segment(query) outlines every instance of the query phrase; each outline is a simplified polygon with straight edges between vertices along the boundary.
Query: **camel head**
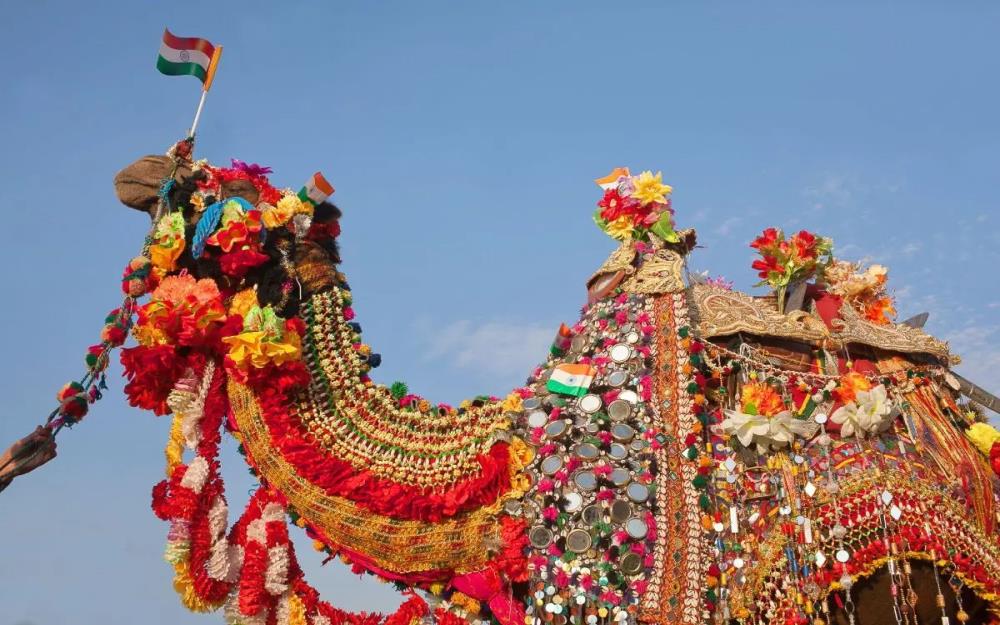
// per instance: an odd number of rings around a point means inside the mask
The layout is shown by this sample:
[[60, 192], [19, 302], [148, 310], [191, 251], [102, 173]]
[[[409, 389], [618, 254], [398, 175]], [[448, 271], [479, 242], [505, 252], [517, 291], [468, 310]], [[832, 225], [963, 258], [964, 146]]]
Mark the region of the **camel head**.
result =
[[340, 210], [321, 195], [309, 197], [273, 187], [268, 179], [271, 169], [233, 159], [231, 167], [217, 167], [189, 158], [190, 145], [181, 141], [166, 155], [145, 155], [116, 174], [114, 184], [119, 200], [126, 206], [147, 213], [154, 224], [148, 258], [154, 267], [164, 273], [183, 269], [197, 278], [211, 278], [223, 289], [235, 292], [250, 287], [256, 289], [261, 305], [271, 305], [282, 315], [294, 315], [301, 301], [338, 283], [336, 268], [340, 261], [338, 244]]

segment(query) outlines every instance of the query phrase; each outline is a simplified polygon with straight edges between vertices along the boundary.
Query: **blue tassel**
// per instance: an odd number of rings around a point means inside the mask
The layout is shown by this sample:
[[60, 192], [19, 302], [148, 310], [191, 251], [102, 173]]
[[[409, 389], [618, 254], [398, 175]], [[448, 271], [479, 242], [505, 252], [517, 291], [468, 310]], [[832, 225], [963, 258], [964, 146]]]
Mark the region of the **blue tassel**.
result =
[[158, 196], [163, 200], [167, 202], [170, 191], [174, 188], [176, 182], [173, 178], [169, 178], [164, 180], [158, 192]]

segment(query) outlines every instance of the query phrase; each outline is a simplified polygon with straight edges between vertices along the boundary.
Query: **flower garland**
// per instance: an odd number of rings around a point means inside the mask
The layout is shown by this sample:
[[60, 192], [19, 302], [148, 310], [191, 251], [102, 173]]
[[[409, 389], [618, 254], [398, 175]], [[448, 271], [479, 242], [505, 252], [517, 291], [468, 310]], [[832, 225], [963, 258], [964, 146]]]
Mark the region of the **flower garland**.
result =
[[[294, 296], [298, 270], [294, 256], [295, 242], [319, 242], [331, 261], [336, 261], [336, 210], [316, 205], [311, 195], [277, 190], [267, 181], [268, 168], [234, 161], [232, 168], [216, 168], [204, 163], [192, 164], [197, 187], [189, 197], [177, 196], [178, 188], [166, 185], [161, 197], [164, 210], [154, 228], [147, 254], [130, 262], [123, 276], [123, 287], [133, 298], [149, 293], [149, 302], [129, 308], [136, 320], [132, 330], [138, 344], [121, 352], [130, 404], [174, 416], [167, 448], [167, 479], [154, 488], [153, 509], [171, 524], [166, 557], [175, 569], [175, 585], [186, 607], [200, 612], [224, 607], [229, 622], [289, 625], [357, 622], [382, 623], [381, 617], [346, 614], [319, 600], [317, 593], [305, 583], [287, 533], [286, 513], [314, 539], [316, 549], [341, 556], [357, 570], [432, 590], [444, 600], [434, 611], [414, 597], [384, 622], [410, 625], [419, 617], [453, 624], [460, 614], [471, 620], [491, 613], [509, 625], [519, 625], [497, 592], [527, 578], [526, 529], [522, 521], [499, 515], [496, 549], [483, 570], [457, 576], [449, 570], [402, 574], [378, 567], [361, 553], [329, 541], [321, 528], [301, 516], [261, 472], [262, 485], [235, 524], [227, 530], [224, 490], [217, 459], [220, 430], [230, 410], [227, 384], [244, 384], [258, 404], [272, 446], [310, 483], [385, 518], [433, 524], [499, 504], [504, 497], [521, 494], [524, 444], [518, 439], [491, 442], [473, 458], [470, 473], [432, 490], [420, 484], [397, 483], [370, 469], [336, 457], [320, 446], [299, 408], [307, 386], [324, 395], [348, 378], [393, 403], [400, 423], [471, 421], [501, 416], [498, 398], [478, 398], [455, 409], [443, 404], [435, 407], [399, 384], [383, 393], [365, 375], [380, 359], [361, 341], [342, 275], [334, 274], [338, 296], [337, 326], [323, 331], [336, 339], [336, 351], [317, 354], [305, 321], [295, 313], [307, 301]], [[358, 406], [370, 418], [381, 408], [366, 401]], [[488, 588], [469, 580], [492, 574]], [[76, 400], [79, 388], [64, 392], [66, 404]], [[195, 453], [190, 462], [182, 462], [185, 448]], [[310, 268], [306, 281], [324, 276]], [[123, 340], [121, 333], [108, 332], [108, 340]], [[262, 470], [242, 446], [250, 466]], [[442, 458], [441, 466], [448, 470], [450, 459]], [[460, 593], [452, 585], [466, 585]]]

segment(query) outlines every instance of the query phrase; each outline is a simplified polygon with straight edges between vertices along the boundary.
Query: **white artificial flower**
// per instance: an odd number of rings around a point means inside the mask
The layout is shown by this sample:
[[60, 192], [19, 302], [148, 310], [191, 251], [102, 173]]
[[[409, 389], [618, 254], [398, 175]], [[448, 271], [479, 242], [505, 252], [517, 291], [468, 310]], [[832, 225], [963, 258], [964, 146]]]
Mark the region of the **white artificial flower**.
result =
[[841, 426], [841, 433], [843, 437], [856, 436], [861, 437], [882, 432], [888, 429], [900, 411], [888, 397], [886, 388], [881, 384], [868, 391], [857, 391], [855, 400], [837, 409], [830, 417], [831, 421]]
[[795, 418], [791, 411], [784, 411], [770, 417], [762, 415], [753, 415], [731, 410], [725, 410], [726, 417], [721, 425], [724, 433], [737, 438], [743, 446], [749, 448], [754, 444], [759, 453], [788, 446], [797, 437], [810, 438], [819, 426], [815, 422]]

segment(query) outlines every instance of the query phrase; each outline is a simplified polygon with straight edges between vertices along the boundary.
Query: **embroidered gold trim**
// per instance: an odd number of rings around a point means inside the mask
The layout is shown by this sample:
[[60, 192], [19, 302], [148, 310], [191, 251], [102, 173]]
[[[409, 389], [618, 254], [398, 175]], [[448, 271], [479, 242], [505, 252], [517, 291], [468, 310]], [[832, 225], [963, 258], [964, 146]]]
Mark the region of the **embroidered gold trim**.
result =
[[819, 317], [800, 310], [787, 315], [778, 313], [770, 300], [754, 298], [745, 294], [707, 285], [692, 285], [688, 290], [692, 320], [699, 336], [706, 338], [742, 333], [817, 342], [831, 340], [837, 343], [857, 343], [888, 351], [929, 354], [945, 360], [950, 358], [948, 345], [916, 328], [897, 324], [877, 325], [862, 318], [849, 306], [841, 307], [842, 320], [837, 323], [830, 332]]
[[347, 499], [328, 495], [324, 490], [301, 477], [270, 443], [270, 436], [253, 393], [245, 386], [231, 380], [227, 384], [233, 413], [241, 433], [243, 443], [259, 472], [262, 479], [282, 493], [294, 509], [335, 543], [367, 556], [375, 566], [397, 574], [442, 570], [465, 572], [480, 569], [486, 561], [490, 547], [500, 543], [500, 524], [496, 515], [502, 500], [493, 506], [459, 515], [447, 521], [436, 523], [392, 519], [363, 509]]

